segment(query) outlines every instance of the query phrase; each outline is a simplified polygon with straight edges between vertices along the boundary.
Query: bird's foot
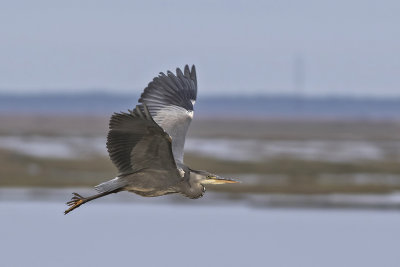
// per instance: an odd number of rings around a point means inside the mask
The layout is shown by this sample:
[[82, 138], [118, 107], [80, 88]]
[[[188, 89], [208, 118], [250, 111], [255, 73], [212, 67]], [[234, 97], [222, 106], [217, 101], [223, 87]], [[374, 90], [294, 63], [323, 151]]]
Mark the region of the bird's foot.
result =
[[70, 201], [66, 203], [70, 208], [66, 210], [65, 210], [64, 214], [66, 214], [73, 210], [81, 205], [86, 202], [86, 198], [82, 196], [77, 193], [73, 193], [74, 196], [72, 197], [71, 201]]

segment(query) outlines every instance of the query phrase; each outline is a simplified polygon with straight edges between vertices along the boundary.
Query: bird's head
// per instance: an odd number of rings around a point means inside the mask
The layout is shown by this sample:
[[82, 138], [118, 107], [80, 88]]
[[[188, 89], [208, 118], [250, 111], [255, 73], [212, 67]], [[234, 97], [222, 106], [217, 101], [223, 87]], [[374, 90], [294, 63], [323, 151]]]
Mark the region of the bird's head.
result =
[[235, 183], [239, 183], [239, 181], [227, 178], [224, 178], [206, 171], [198, 170], [191, 170], [190, 177], [193, 183], [194, 182], [200, 183], [201, 185], [216, 184], [224, 184]]

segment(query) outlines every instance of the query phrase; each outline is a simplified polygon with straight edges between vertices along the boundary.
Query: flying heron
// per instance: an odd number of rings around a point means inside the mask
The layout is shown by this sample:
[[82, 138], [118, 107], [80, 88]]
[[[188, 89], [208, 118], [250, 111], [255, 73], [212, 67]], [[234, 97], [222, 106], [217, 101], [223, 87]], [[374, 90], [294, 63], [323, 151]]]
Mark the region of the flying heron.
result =
[[144, 90], [135, 109], [130, 110], [126, 113], [114, 113], [110, 119], [107, 140], [107, 149], [112, 162], [117, 166], [118, 174], [115, 178], [94, 187], [99, 193], [85, 198], [75, 192], [71, 201], [67, 202], [70, 207], [65, 212], [65, 215], [85, 203], [110, 194], [125, 191], [132, 192], [145, 197], [153, 197], [176, 193], [180, 193], [189, 198], [194, 199], [202, 197], [205, 191], [205, 185], [214, 184], [237, 183], [238, 181], [220, 177], [207, 171], [193, 170], [183, 163], [185, 137], [193, 116], [193, 108], [197, 95], [197, 82], [195, 66], [190, 67], [186, 65], [183, 72], [178, 67], [175, 74], [169, 71], [165, 74], [161, 72]]

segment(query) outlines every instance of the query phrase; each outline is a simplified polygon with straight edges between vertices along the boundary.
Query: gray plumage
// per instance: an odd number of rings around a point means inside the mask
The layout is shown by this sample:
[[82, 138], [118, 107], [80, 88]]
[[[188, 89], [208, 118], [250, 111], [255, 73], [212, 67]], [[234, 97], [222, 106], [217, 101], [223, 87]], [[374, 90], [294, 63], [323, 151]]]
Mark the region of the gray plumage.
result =
[[161, 72], [158, 77], [154, 78], [144, 90], [138, 102], [147, 105], [151, 115], [154, 119], [172, 138], [172, 148], [175, 160], [180, 163], [183, 163], [184, 145], [186, 134], [189, 126], [192, 119], [194, 110], [193, 106], [197, 97], [197, 80], [195, 66], [193, 65], [191, 69], [186, 65], [183, 73], [178, 67], [176, 71], [176, 75], [169, 71], [165, 74]]
[[183, 164], [184, 146], [187, 131], [193, 116], [193, 106], [197, 97], [197, 80], [195, 67], [186, 65], [183, 73], [178, 67], [176, 75], [169, 71], [166, 76], [163, 72], [151, 82], [144, 90], [135, 109], [125, 113], [114, 113], [110, 120], [107, 141], [107, 148], [112, 161], [118, 169], [118, 174], [116, 178], [100, 184], [95, 187], [99, 194], [84, 198], [75, 192], [71, 201], [66, 203], [72, 207], [65, 211], [65, 214], [87, 202], [106, 195], [123, 191], [128, 191], [144, 196], [159, 196], [174, 193], [180, 193], [190, 198], [200, 198], [205, 191], [205, 184], [237, 183], [233, 180], [224, 178], [204, 171], [193, 170]]

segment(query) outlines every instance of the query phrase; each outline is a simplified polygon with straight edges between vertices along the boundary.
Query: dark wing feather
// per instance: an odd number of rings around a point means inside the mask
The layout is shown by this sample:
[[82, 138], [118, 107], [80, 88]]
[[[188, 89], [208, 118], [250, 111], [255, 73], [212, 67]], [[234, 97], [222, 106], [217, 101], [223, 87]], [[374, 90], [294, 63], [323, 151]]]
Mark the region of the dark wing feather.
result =
[[193, 106], [192, 102], [197, 100], [197, 85], [196, 70], [194, 64], [190, 71], [188, 65], [186, 65], [184, 71], [184, 75], [178, 67], [176, 70], [176, 75], [169, 71], [168, 70], [167, 75], [162, 72], [149, 83], [140, 97], [139, 102], [147, 105], [150, 112], [154, 117], [153, 112], [156, 112], [160, 107], [164, 106], [173, 105], [181, 107], [187, 110], [193, 110]]
[[186, 133], [192, 119], [193, 113], [193, 106], [197, 96], [197, 82], [195, 66], [193, 65], [191, 69], [186, 65], [183, 73], [178, 67], [176, 70], [176, 75], [169, 71], [166, 74], [162, 73], [153, 79], [144, 90], [139, 101], [147, 106], [149, 111], [155, 122], [161, 126], [172, 138], [172, 150], [176, 162], [183, 163], [183, 152]]
[[146, 106], [137, 106], [136, 109], [127, 113], [116, 113], [111, 117], [109, 125], [110, 129], [107, 138], [107, 148], [112, 162], [117, 166], [120, 175], [132, 173], [147, 168], [165, 170], [172, 169], [176, 169], [176, 165], [173, 157], [170, 138], [168, 134], [153, 120]]

